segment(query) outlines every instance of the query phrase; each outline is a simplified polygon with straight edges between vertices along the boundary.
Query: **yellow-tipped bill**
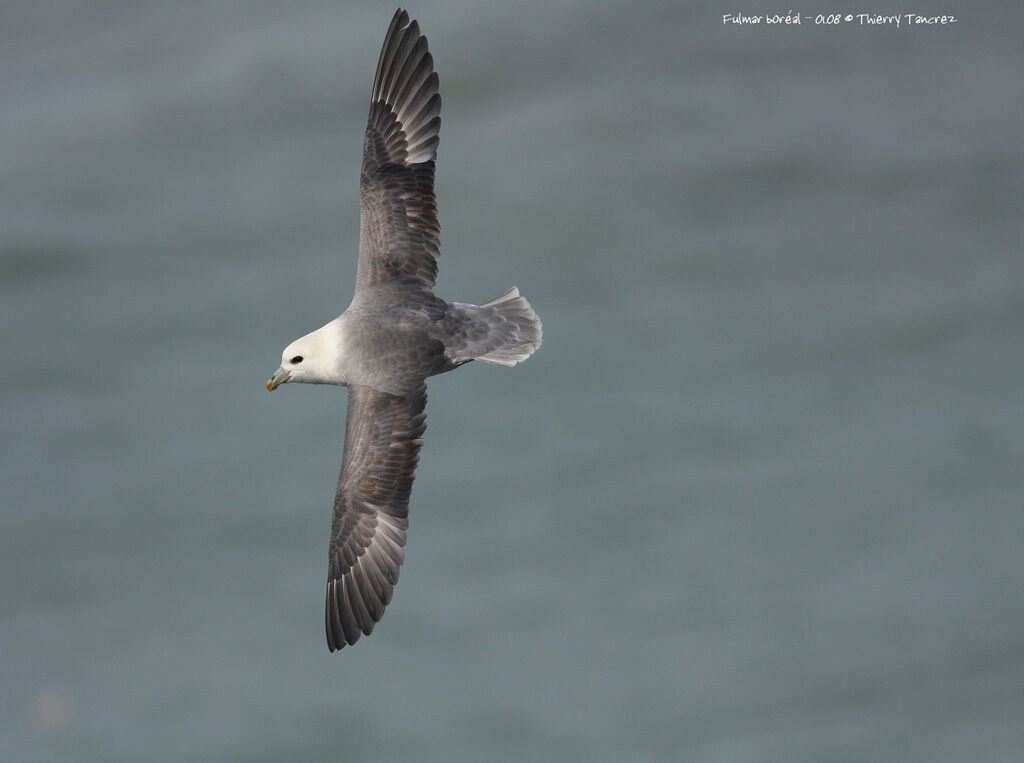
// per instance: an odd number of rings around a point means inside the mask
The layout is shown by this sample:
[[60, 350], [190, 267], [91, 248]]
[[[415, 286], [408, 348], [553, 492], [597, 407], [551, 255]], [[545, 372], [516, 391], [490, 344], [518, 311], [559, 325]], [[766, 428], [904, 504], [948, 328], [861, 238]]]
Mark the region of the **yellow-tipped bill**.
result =
[[282, 384], [290, 380], [290, 371], [282, 367], [281, 366], [267, 382], [266, 387], [268, 391], [272, 391]]

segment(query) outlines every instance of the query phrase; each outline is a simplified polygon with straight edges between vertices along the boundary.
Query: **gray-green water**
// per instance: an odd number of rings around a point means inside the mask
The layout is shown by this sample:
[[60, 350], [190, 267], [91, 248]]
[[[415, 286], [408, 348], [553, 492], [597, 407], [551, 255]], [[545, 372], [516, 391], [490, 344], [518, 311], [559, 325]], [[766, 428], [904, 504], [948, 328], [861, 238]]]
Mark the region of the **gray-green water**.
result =
[[513, 371], [475, 365], [431, 381], [428, 430], [413, 501], [407, 560], [394, 602], [372, 638], [329, 656], [320, 622], [331, 504], [342, 445], [345, 392], [331, 388], [262, 388], [285, 344], [346, 307], [356, 267], [358, 165], [372, 69], [393, 7], [374, 3], [149, 2], [9, 2], [0, 13], [0, 400], [0, 742], [5, 760], [787, 760], [1020, 760], [1024, 755], [1024, 129], [1024, 15], [1016, 4], [923, 2], [921, 7], [847, 10], [956, 12], [958, 24], [924, 29], [723, 26], [722, 13], [788, 9], [665, 2], [476, 3], [444, 0], [410, 8], [430, 38], [445, 97], [438, 177], [443, 249], [439, 294], [480, 302], [517, 283], [545, 320], [545, 347]]

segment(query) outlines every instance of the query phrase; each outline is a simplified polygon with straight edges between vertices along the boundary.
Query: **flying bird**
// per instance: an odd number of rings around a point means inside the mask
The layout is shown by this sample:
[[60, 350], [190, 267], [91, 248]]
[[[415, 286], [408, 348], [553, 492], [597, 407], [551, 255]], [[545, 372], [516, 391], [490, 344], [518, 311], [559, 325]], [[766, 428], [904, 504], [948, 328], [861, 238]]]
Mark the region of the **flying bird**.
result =
[[285, 347], [281, 364], [267, 383], [268, 391], [290, 382], [348, 386], [348, 401], [344, 454], [334, 501], [329, 553], [325, 622], [328, 647], [333, 652], [372, 632], [391, 600], [404, 558], [411, 488], [425, 429], [426, 379], [475, 360], [511, 367], [531, 356], [542, 343], [542, 322], [516, 287], [481, 305], [445, 301], [433, 294], [439, 253], [439, 229], [433, 185], [440, 124], [439, 79], [419, 24], [399, 8], [387, 29], [373, 83], [360, 178], [360, 240], [356, 281], [352, 302], [339, 317]]

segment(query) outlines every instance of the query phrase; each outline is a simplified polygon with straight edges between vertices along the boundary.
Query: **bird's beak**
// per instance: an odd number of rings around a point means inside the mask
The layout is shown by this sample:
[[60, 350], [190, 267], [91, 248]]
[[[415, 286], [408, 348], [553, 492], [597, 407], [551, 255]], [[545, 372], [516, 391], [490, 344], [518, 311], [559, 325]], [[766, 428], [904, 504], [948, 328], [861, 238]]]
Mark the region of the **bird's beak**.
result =
[[282, 367], [281, 366], [267, 382], [266, 387], [268, 391], [272, 391], [277, 388], [280, 384], [288, 382], [290, 379], [290, 371]]

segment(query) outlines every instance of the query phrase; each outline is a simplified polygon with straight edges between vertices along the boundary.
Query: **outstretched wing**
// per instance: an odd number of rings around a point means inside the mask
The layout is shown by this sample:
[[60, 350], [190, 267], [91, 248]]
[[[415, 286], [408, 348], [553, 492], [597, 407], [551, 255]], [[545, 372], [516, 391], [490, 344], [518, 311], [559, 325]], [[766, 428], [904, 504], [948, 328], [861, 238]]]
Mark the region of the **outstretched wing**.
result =
[[426, 384], [420, 381], [407, 395], [393, 395], [362, 385], [349, 385], [344, 457], [334, 505], [329, 557], [329, 572], [326, 596], [326, 637], [331, 652], [353, 644], [364, 634], [369, 635], [390, 601], [404, 556], [410, 494], [425, 426]]
[[384, 41], [373, 85], [361, 173], [361, 234], [356, 291], [398, 277], [414, 277], [431, 289], [435, 283], [439, 251], [439, 229], [434, 191], [434, 169], [439, 136], [441, 100], [426, 37], [421, 35], [416, 20], [410, 23], [408, 14], [399, 8], [392, 20]]

